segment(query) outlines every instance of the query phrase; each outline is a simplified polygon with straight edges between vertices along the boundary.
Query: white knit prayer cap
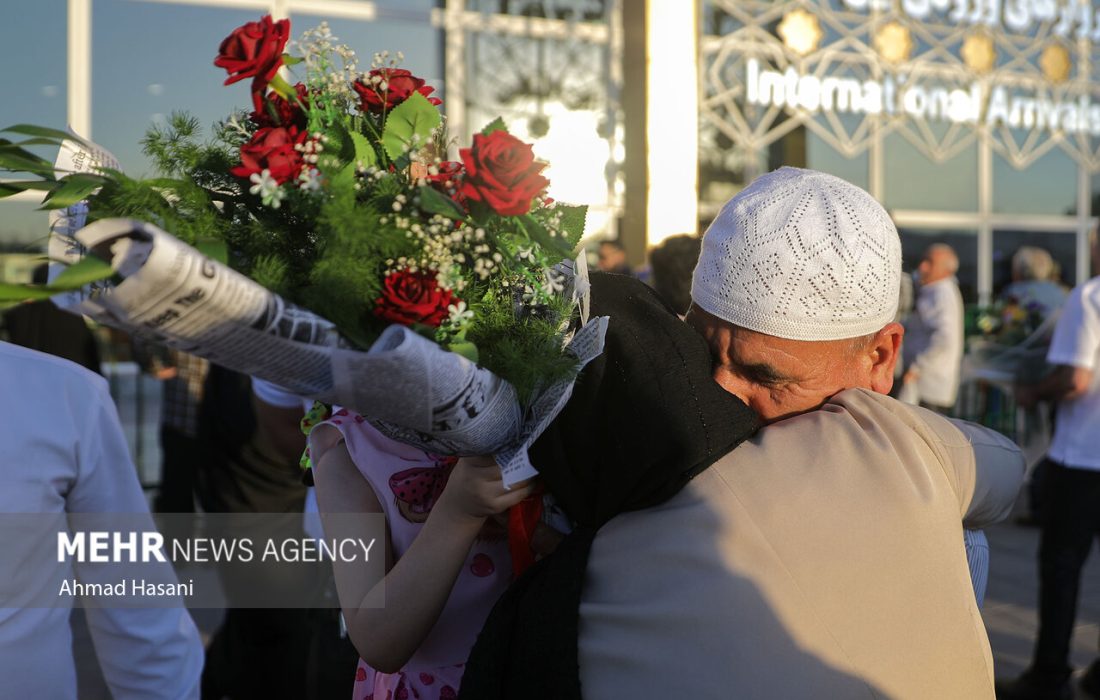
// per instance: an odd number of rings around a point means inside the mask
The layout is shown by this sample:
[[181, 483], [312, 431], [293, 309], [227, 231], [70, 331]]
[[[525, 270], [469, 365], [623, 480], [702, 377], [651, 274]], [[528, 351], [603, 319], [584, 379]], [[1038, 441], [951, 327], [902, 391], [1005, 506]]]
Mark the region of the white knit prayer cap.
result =
[[901, 249], [897, 230], [884, 208], [865, 191], [837, 177], [816, 171], [785, 167], [760, 177], [728, 202], [705, 233], [700, 257], [694, 272], [691, 297], [696, 306], [732, 324], [772, 336], [805, 341], [821, 341], [856, 337], [877, 331], [894, 319], [898, 307], [901, 267]]

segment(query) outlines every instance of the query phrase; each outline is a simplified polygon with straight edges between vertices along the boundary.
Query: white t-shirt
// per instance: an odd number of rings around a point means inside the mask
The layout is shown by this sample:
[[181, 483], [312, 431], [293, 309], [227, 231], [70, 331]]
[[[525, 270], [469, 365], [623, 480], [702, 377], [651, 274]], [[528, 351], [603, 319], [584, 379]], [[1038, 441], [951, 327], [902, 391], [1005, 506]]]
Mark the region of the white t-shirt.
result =
[[1058, 406], [1054, 438], [1048, 453], [1050, 458], [1068, 467], [1100, 471], [1100, 277], [1095, 277], [1073, 290], [1062, 309], [1047, 356], [1048, 363], [1084, 368], [1093, 371], [1092, 379], [1088, 392], [1079, 398], [1060, 402]]
[[963, 302], [955, 277], [949, 277], [921, 287], [917, 295], [915, 311], [906, 321], [906, 332], [902, 348], [906, 367], [917, 370], [916, 388], [919, 393], [919, 400], [938, 406], [950, 407], [956, 404], [964, 342], [963, 335]]
[[[104, 379], [71, 362], [0, 341], [0, 513], [145, 513], [148, 509], [115, 409]], [[204, 650], [190, 614], [184, 608], [132, 609], [88, 607], [85, 614], [104, 676], [115, 698], [150, 700], [198, 699]], [[68, 608], [5, 608], [0, 600], [0, 695], [5, 698], [77, 698], [77, 691]], [[96, 564], [76, 563], [75, 576], [85, 581], [95, 581], [102, 572]], [[6, 552], [10, 561], [31, 560], [30, 554]]]

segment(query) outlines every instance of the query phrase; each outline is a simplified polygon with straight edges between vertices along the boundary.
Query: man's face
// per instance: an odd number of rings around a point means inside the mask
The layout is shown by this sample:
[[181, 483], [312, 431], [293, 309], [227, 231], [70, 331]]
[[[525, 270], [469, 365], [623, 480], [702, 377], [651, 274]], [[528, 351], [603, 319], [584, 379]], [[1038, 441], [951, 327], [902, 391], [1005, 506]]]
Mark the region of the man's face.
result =
[[929, 248], [925, 252], [917, 269], [921, 284], [927, 285], [948, 277], [952, 274], [951, 269], [951, 253], [941, 248]]
[[[725, 389], [738, 397], [757, 413], [764, 422], [770, 422], [818, 408], [832, 396], [845, 389], [860, 387], [888, 393], [896, 357], [889, 359], [889, 380], [884, 370], [873, 368], [872, 350], [865, 348], [871, 342], [857, 339], [830, 341], [796, 341], [767, 335], [725, 323], [706, 312], [693, 307], [689, 312], [686, 320], [707, 339], [715, 356], [714, 378]], [[875, 383], [875, 376], [888, 383]], [[900, 343], [900, 325], [896, 332]]]

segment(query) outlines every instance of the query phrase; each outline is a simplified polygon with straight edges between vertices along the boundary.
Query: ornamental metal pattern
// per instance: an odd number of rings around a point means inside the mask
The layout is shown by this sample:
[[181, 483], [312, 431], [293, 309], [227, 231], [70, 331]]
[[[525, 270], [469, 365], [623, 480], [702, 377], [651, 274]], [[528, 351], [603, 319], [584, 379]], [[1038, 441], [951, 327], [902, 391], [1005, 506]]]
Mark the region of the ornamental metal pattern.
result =
[[1100, 84], [1090, 79], [1100, 68], [1100, 13], [1091, 4], [1072, 0], [962, 0], [708, 0], [704, 1], [700, 77], [703, 151], [708, 141], [733, 143], [751, 153], [761, 151], [798, 127], [805, 127], [848, 158], [866, 151], [877, 138], [895, 131], [935, 163], [951, 159], [983, 135], [1012, 166], [1023, 170], [1053, 148], [1060, 148], [1090, 172], [1100, 171]]

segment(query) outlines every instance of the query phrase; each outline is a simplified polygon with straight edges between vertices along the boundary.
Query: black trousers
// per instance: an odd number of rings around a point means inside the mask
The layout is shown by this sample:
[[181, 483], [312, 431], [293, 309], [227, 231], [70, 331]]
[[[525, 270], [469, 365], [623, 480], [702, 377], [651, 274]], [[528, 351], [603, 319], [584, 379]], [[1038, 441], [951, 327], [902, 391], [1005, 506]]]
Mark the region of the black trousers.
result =
[[1033, 671], [1056, 680], [1067, 678], [1073, 669], [1068, 663], [1070, 643], [1075, 620], [1082, 569], [1090, 551], [1094, 537], [1100, 536], [1100, 471], [1070, 468], [1048, 459], [1042, 464], [1043, 486], [1042, 528], [1039, 553], [1040, 575], [1040, 625], [1033, 663]]

